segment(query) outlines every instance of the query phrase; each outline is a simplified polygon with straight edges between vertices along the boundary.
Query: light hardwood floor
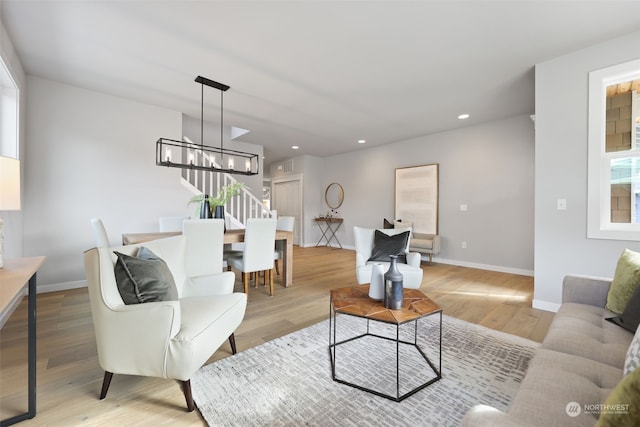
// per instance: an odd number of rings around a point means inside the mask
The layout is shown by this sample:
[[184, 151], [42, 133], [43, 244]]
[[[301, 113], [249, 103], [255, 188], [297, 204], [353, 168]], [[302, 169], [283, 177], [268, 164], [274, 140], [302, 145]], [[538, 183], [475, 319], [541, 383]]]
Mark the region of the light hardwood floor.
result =
[[[163, 379], [115, 375], [105, 401], [97, 400], [104, 372], [99, 367], [87, 289], [77, 289], [38, 295], [37, 364], [37, 415], [35, 419], [23, 422], [19, 426], [126, 425], [144, 425], [199, 426], [206, 425], [198, 411], [187, 413], [183, 394], [177, 382]], [[328, 317], [329, 289], [356, 285], [354, 269], [355, 255], [354, 251], [325, 248], [302, 248], [294, 247], [294, 287], [283, 288], [276, 281], [275, 297], [271, 298], [264, 287], [250, 288], [248, 306], [244, 321], [236, 332], [238, 352], [321, 321]], [[440, 264], [427, 265], [423, 262], [424, 278], [421, 290], [441, 306], [447, 315], [537, 341], [542, 341], [553, 317], [553, 313], [532, 309], [533, 278], [529, 277]], [[26, 410], [26, 298], [0, 332], [0, 418], [4, 419]], [[212, 357], [211, 362], [231, 355], [229, 346], [226, 342]], [[236, 291], [242, 291], [242, 283], [236, 280]]]

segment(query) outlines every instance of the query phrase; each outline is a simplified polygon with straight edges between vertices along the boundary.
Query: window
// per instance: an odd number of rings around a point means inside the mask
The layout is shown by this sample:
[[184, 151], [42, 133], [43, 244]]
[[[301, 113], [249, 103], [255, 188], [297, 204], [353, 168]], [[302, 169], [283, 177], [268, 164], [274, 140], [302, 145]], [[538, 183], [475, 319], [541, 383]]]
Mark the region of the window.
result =
[[18, 87], [1, 57], [0, 58], [0, 155], [13, 158], [18, 158], [18, 98]]
[[588, 181], [588, 237], [621, 240], [640, 240], [640, 59], [589, 73], [589, 158]]

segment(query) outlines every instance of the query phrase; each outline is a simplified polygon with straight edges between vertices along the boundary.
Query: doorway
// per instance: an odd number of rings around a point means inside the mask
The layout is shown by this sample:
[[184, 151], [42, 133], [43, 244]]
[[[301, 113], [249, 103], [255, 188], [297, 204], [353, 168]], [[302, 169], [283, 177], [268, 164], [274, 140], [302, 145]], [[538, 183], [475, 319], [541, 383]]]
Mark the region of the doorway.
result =
[[302, 175], [272, 179], [271, 204], [271, 208], [277, 211], [277, 216], [291, 216], [295, 218], [294, 225], [294, 234], [293, 243], [300, 246], [302, 226]]

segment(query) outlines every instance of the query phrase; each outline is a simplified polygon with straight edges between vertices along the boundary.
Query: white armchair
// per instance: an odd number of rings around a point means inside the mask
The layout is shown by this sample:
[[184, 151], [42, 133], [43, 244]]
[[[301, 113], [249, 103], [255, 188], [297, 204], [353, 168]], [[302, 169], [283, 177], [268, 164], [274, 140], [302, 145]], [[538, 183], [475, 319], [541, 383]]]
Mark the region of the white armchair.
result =
[[[366, 284], [371, 282], [372, 264], [380, 263], [384, 265], [384, 271], [388, 269], [389, 262], [372, 261], [368, 261], [371, 256], [374, 246], [375, 229], [370, 229], [358, 227], [354, 227], [354, 235], [356, 254], [356, 275], [358, 284]], [[403, 286], [406, 288], [416, 289], [421, 286], [423, 275], [423, 271], [420, 265], [421, 257], [419, 253], [413, 252], [409, 252], [410, 237], [405, 250], [406, 260], [406, 264], [402, 263], [398, 263], [398, 270], [403, 274]], [[379, 229], [379, 231], [391, 236], [410, 230], [409, 228], [395, 228], [391, 229]]]
[[[144, 243], [113, 248], [99, 247], [86, 251], [84, 255], [86, 273], [97, 344], [99, 362], [105, 373], [100, 399], [105, 399], [113, 373], [158, 377], [179, 380], [182, 384], [188, 410], [192, 411], [195, 407], [191, 393], [190, 378], [226, 340], [230, 341], [232, 352], [236, 353], [234, 332], [243, 320], [247, 301], [245, 293], [233, 293], [235, 275], [229, 272], [193, 275], [188, 274], [193, 267], [185, 264], [185, 253], [189, 254], [191, 265], [195, 262], [202, 264], [213, 263], [206, 252], [201, 254], [189, 247], [188, 234]], [[114, 254], [114, 250], [127, 255], [136, 255], [139, 246], [144, 246], [165, 261], [173, 276], [177, 288], [178, 300], [125, 305], [118, 290], [114, 270], [117, 258]], [[222, 263], [221, 259], [213, 268], [220, 270]]]

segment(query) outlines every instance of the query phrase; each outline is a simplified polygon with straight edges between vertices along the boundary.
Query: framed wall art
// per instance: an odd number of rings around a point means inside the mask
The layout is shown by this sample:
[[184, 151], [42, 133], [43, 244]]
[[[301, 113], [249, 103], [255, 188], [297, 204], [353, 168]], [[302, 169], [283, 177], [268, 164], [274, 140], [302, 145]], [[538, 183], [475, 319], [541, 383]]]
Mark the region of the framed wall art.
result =
[[439, 178], [439, 164], [429, 164], [420, 166], [395, 168], [395, 219], [413, 223], [413, 233], [438, 234], [438, 200]]

